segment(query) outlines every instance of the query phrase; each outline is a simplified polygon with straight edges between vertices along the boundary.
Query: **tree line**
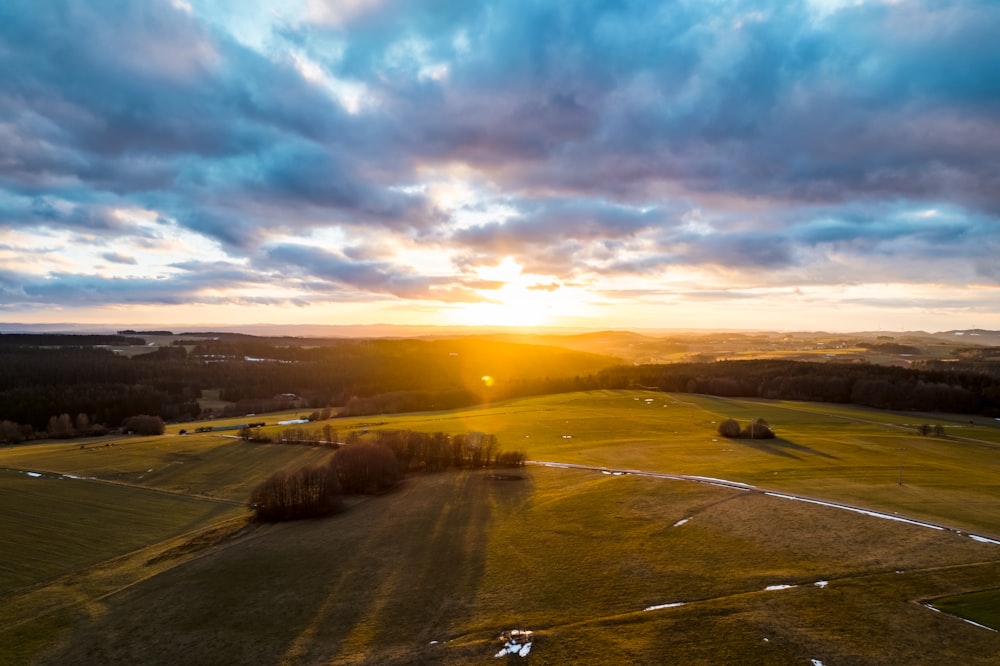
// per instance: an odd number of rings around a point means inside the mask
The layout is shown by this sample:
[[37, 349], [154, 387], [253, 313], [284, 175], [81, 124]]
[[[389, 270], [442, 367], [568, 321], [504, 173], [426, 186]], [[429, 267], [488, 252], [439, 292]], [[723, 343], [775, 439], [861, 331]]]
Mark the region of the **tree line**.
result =
[[476, 432], [454, 435], [396, 430], [365, 433], [352, 432], [343, 446], [325, 463], [305, 466], [294, 470], [279, 470], [252, 490], [248, 503], [257, 520], [271, 522], [329, 515], [342, 509], [344, 494], [377, 494], [392, 488], [409, 472], [429, 472], [452, 468], [477, 468], [523, 465], [526, 457], [525, 451], [501, 451], [495, 436]]
[[[1000, 365], [987, 353], [950, 364], [926, 362], [907, 369], [880, 365], [771, 360], [620, 366], [608, 357], [547, 347], [469, 338], [449, 340], [326, 340], [313, 347], [296, 338], [271, 340], [242, 336], [196, 341], [128, 358], [101, 347], [68, 344], [76, 335], [40, 339], [58, 346], [30, 345], [6, 334], [0, 352], [0, 443], [21, 441], [41, 434], [66, 435], [65, 413], [74, 423], [73, 432], [119, 427], [127, 417], [143, 414], [154, 415], [171, 422], [206, 417], [197, 400], [205, 389], [219, 389], [223, 400], [234, 401], [234, 413], [258, 413], [290, 407], [288, 393], [315, 410], [332, 409], [341, 416], [449, 409], [518, 397], [581, 390], [650, 386], [673, 392], [847, 403], [886, 409], [932, 411], [1000, 416]], [[88, 425], [85, 429], [75, 426], [82, 413]], [[485, 373], [495, 377], [491, 384], [481, 381]]]
[[[168, 421], [194, 419], [205, 416], [197, 401], [203, 390], [220, 390], [220, 399], [234, 403], [236, 413], [271, 411], [289, 406], [284, 394], [298, 395], [308, 407], [320, 409], [333, 407], [348, 414], [376, 413], [451, 408], [518, 396], [573, 389], [573, 375], [591, 373], [614, 364], [614, 358], [562, 349], [475, 339], [435, 340], [347, 340], [257, 339], [247, 336], [214, 340], [181, 340], [189, 344], [168, 347], [130, 358], [85, 342], [108, 343], [108, 339], [62, 336], [13, 339], [0, 346], [0, 419], [44, 433], [52, 416], [85, 414], [91, 423], [118, 428], [124, 418], [137, 414], [155, 414]], [[493, 386], [484, 385], [482, 376], [490, 373], [498, 379]]]
[[748, 397], [855, 404], [870, 407], [903, 411], [936, 411], [952, 413], [1000, 416], [1000, 379], [985, 374], [934, 368], [906, 368], [868, 364], [824, 363], [775, 360], [748, 360], [617, 367], [598, 373], [596, 384], [601, 388], [653, 387], [669, 392], [706, 394], [727, 397]]

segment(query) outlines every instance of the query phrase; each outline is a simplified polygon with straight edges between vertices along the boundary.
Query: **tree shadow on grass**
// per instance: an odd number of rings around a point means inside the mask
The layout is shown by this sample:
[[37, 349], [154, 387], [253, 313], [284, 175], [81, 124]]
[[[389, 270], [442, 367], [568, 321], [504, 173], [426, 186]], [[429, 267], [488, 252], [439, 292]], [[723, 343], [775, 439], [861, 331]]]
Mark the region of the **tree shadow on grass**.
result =
[[836, 460], [840, 460], [837, 456], [781, 438], [767, 439], [756, 439], [732, 438], [728, 440], [768, 454], [802, 460], [804, 456], [816, 456]]
[[524, 503], [532, 491], [530, 480], [487, 480], [487, 472], [448, 472], [411, 479], [396, 491], [364, 502], [339, 516], [262, 527], [257, 538], [214, 551], [105, 599], [100, 610], [81, 618], [66, 641], [49, 653], [42, 663], [251, 664], [355, 662], [387, 663], [425, 652], [425, 658], [460, 630], [472, 614], [497, 516]]

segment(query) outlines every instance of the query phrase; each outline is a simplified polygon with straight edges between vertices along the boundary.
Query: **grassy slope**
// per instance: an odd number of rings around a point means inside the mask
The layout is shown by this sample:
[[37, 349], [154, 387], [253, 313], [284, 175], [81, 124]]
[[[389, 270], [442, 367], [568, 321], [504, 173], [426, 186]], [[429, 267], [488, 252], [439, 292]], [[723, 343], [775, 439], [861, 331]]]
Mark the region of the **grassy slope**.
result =
[[252, 488], [276, 469], [316, 461], [331, 455], [329, 450], [295, 446], [264, 445], [249, 443], [224, 435], [207, 433], [181, 437], [128, 437], [109, 442], [112, 446], [90, 445], [82, 449], [77, 443], [52, 443], [0, 449], [0, 466], [54, 472], [136, 485], [190, 495], [244, 502]]
[[[1000, 574], [996, 547], [945, 533], [718, 487], [570, 470], [530, 468], [522, 481], [493, 481], [485, 473], [445, 473], [412, 480], [396, 493], [362, 504], [338, 518], [274, 526], [238, 547], [217, 551], [134, 586], [109, 599], [52, 646], [43, 663], [174, 663], [180, 654], [193, 663], [300, 664], [487, 663], [499, 647], [496, 637], [501, 630], [521, 626], [538, 632], [532, 663], [809, 663], [989, 663], [1000, 644], [998, 636], [913, 604], [915, 598], [972, 590]], [[648, 606], [685, 601], [682, 607], [645, 612]], [[796, 584], [792, 589], [765, 591], [767, 585]]]
[[0, 594], [62, 574], [208, 524], [243, 511], [240, 507], [140, 489], [62, 478], [33, 478], [21, 473], [0, 470], [0, 534]]
[[[414, 661], [467, 663], [493, 654], [495, 633], [520, 623], [541, 631], [533, 662], [654, 663], [667, 656], [685, 662], [789, 663], [810, 657], [833, 663], [878, 663], [896, 649], [913, 663], [938, 663], [927, 654], [969, 664], [1000, 649], [983, 631], [918, 607], [912, 600], [958, 594], [995, 586], [997, 547], [948, 534], [775, 498], [685, 483], [535, 468], [529, 481], [489, 482], [474, 474], [443, 474], [411, 481], [398, 493], [366, 503], [336, 519], [263, 528], [234, 548], [158, 545], [200, 556], [173, 569], [136, 554], [123, 577], [110, 563], [100, 585], [35, 590], [29, 597], [0, 597], [0, 646], [19, 647], [4, 660], [16, 663], [59, 635], [64, 643], [50, 646], [52, 663], [169, 663], [186, 649], [202, 663], [406, 662], [414, 649]], [[722, 477], [905, 513], [1000, 534], [997, 448], [969, 442], [918, 437], [887, 422], [910, 423], [913, 417], [831, 406], [783, 403], [751, 404], [712, 398], [633, 392], [595, 392], [524, 400], [460, 412], [379, 417], [385, 426], [454, 432], [496, 432], [505, 448], [528, 448], [532, 458]], [[0, 465], [94, 476], [178, 492], [240, 500], [270, 470], [329, 454], [312, 448], [249, 444], [207, 435], [131, 439], [91, 452], [63, 442], [0, 450]], [[726, 416], [768, 418], [783, 438], [769, 442], [734, 442], [715, 437], [712, 422]], [[835, 581], [825, 590], [809, 586], [763, 594], [767, 584], [810, 582], [821, 577]], [[981, 425], [948, 430], [988, 440], [995, 433]], [[684, 607], [643, 614], [642, 607], [676, 601], [690, 602]], [[47, 597], [79, 597], [87, 603], [70, 609]], [[365, 418], [330, 422], [342, 433]], [[905, 486], [896, 485], [901, 447]], [[31, 617], [48, 603], [64, 609]]]
[[[596, 391], [509, 402], [494, 408], [412, 416], [382, 417], [389, 427], [458, 432], [472, 430], [497, 433], [503, 448], [526, 448], [533, 459], [716, 477], [909, 515], [1000, 537], [1000, 429], [982, 424], [971, 426], [960, 417], [950, 423], [943, 416], [929, 422], [945, 424], [950, 438], [921, 437], [902, 425], [927, 422], [920, 415], [900, 414], [841, 406], [773, 401], [745, 401], [699, 396], [636, 392]], [[780, 439], [762, 441], [728, 440], [716, 436], [717, 422], [729, 416], [744, 422], [763, 416], [775, 429]], [[903, 485], [897, 484], [902, 461]]]
[[967, 618], [1000, 632], [1000, 589], [993, 589], [981, 591], [959, 596], [933, 600], [933, 606], [941, 610], [958, 616]]

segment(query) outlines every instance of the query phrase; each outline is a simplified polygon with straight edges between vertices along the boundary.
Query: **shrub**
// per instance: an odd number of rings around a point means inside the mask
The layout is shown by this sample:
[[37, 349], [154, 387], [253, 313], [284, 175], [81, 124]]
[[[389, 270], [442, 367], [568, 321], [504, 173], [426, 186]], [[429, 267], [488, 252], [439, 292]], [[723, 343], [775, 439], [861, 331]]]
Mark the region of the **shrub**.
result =
[[496, 457], [496, 466], [523, 466], [527, 456], [526, 452], [522, 450], [516, 451], [501, 451]]
[[776, 437], [773, 431], [766, 423], [755, 422], [748, 425], [745, 429], [740, 432], [740, 438], [747, 439], [771, 439]]
[[740, 435], [740, 426], [734, 419], [726, 419], [719, 423], [718, 430], [719, 435], [729, 438], [738, 438]]
[[726, 419], [719, 424], [718, 431], [720, 435], [728, 438], [751, 439], [770, 439], [775, 438], [775, 434], [767, 422], [764, 419], [760, 418], [751, 423], [745, 428], [741, 428], [738, 422], [732, 419]]
[[165, 428], [162, 418], [158, 416], [141, 415], [137, 415], [126, 418], [122, 423], [122, 427], [125, 431], [139, 435], [163, 435]]

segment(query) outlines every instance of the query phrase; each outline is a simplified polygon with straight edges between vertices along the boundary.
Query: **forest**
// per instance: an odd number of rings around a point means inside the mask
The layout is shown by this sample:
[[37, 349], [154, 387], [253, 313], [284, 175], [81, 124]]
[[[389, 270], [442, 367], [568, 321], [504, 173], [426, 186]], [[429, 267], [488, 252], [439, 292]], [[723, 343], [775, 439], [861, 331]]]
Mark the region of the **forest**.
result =
[[[616, 357], [563, 348], [468, 337], [444, 339], [347, 339], [259, 338], [243, 335], [203, 333], [177, 337], [172, 343], [147, 350], [147, 340], [136, 336], [0, 335], [0, 442], [14, 443], [42, 435], [67, 437], [96, 434], [122, 426], [126, 419], [139, 415], [154, 416], [168, 422], [296, 408], [329, 409], [342, 416], [440, 410], [532, 395], [607, 388], [650, 388], [671, 392], [846, 403], [886, 409], [930, 411], [1000, 416], [1000, 359], [988, 347], [950, 361], [926, 360], [904, 367], [861, 362], [831, 362], [769, 359], [628, 365]], [[225, 407], [203, 408], [198, 399], [208, 390], [216, 392]], [[130, 347], [133, 354], [116, 353], [114, 346]]]
[[649, 387], [669, 392], [698, 393], [727, 397], [749, 397], [854, 404], [882, 409], [924, 411], [1000, 416], [1000, 379], [994, 374], [970, 371], [958, 365], [951, 367], [941, 364], [926, 367], [906, 368], [865, 363], [820, 363], [774, 360], [748, 360], [705, 363], [685, 363], [611, 368], [599, 374], [597, 384], [604, 388]]

